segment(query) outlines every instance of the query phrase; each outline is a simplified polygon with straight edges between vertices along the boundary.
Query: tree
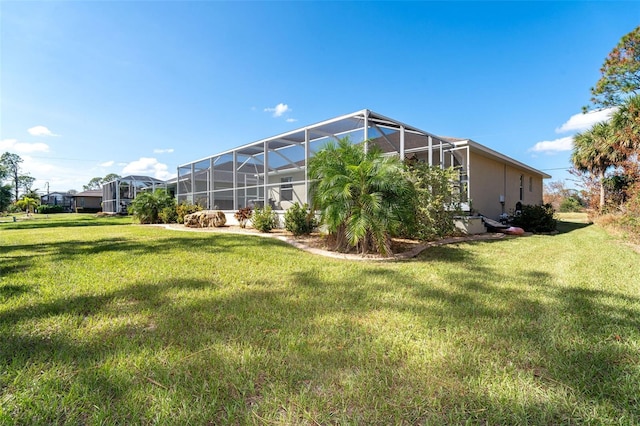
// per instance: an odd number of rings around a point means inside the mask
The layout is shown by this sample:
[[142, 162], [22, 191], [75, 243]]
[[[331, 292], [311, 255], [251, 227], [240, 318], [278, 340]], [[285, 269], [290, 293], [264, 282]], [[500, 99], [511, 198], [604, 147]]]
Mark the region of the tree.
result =
[[[609, 54], [606, 59], [601, 69], [602, 76], [591, 90], [592, 95], [591, 102], [597, 108], [603, 108], [620, 105], [628, 95], [640, 93], [640, 26], [629, 33], [625, 35]], [[588, 108], [584, 107], [585, 113]]]
[[584, 132], [579, 133], [574, 136], [574, 148], [571, 157], [571, 161], [578, 170], [582, 172], [588, 172], [598, 176], [600, 189], [600, 199], [599, 204], [601, 210], [605, 206], [605, 189], [604, 182], [605, 174], [608, 168], [618, 164], [625, 159], [625, 155], [615, 148], [615, 136], [612, 125], [608, 122], [601, 122], [596, 124], [591, 128]]
[[403, 165], [397, 157], [384, 157], [381, 152], [374, 147], [365, 152], [363, 144], [353, 145], [348, 138], [343, 138], [337, 144], [330, 142], [309, 161], [309, 176], [312, 180], [311, 191], [314, 208], [321, 211], [321, 220], [335, 240], [335, 250], [344, 251], [353, 248], [363, 254], [373, 250], [387, 256], [391, 252], [390, 238], [411, 215], [411, 196], [414, 190], [411, 184], [403, 175]]
[[617, 144], [621, 150], [627, 150], [629, 155], [634, 152], [637, 153], [640, 151], [640, 95], [636, 95], [627, 99], [618, 109], [614, 114], [611, 121], [615, 134], [617, 140]]
[[13, 184], [15, 197], [14, 200], [18, 201], [19, 195], [19, 177], [20, 165], [23, 161], [21, 157], [16, 154], [5, 152], [0, 158], [0, 162], [5, 170], [6, 176], [10, 176], [12, 180]]
[[563, 212], [572, 211], [578, 211], [583, 208], [584, 201], [582, 195], [576, 190], [571, 188], [567, 188], [564, 181], [551, 181], [551, 182], [544, 184], [543, 195], [543, 204], [550, 204], [555, 210]]
[[33, 177], [29, 175], [20, 175], [18, 178], [18, 184], [20, 189], [22, 189], [23, 194], [26, 194], [32, 192], [33, 183], [35, 182], [36, 178]]
[[121, 176], [114, 173], [109, 173], [104, 178], [100, 177], [95, 177], [90, 180], [87, 185], [83, 185], [83, 190], [87, 191], [90, 190], [97, 190], [101, 188], [104, 184], [120, 178]]
[[85, 185], [83, 185], [83, 189], [84, 191], [95, 190], [100, 189], [102, 184], [102, 178], [100, 177], [94, 177]]
[[117, 174], [113, 173], [109, 173], [111, 174], [108, 174], [103, 178], [101, 183], [104, 184], [115, 180], [121, 178], [121, 176]]
[[29, 197], [23, 197], [15, 203], [19, 208], [23, 209], [28, 213], [32, 213], [35, 207], [39, 204], [37, 199], [36, 199]]
[[0, 212], [5, 211], [6, 211], [9, 206], [10, 206], [12, 197], [12, 186], [10, 185], [0, 185]]

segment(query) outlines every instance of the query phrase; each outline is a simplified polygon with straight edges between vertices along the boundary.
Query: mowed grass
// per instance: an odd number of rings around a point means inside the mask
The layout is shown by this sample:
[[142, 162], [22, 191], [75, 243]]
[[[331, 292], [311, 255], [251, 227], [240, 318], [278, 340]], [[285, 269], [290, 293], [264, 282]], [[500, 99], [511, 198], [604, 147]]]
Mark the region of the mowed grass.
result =
[[613, 240], [600, 227], [562, 221], [561, 234], [458, 244], [429, 249], [414, 260], [393, 263], [353, 262], [310, 255], [273, 239], [223, 234], [179, 232], [144, 226], [107, 226], [109, 219], [100, 219], [99, 226], [73, 226], [73, 220], [61, 218], [48, 223], [71, 222], [68, 226], [35, 227], [0, 222], [0, 424], [574, 424], [640, 424], [640, 255]]

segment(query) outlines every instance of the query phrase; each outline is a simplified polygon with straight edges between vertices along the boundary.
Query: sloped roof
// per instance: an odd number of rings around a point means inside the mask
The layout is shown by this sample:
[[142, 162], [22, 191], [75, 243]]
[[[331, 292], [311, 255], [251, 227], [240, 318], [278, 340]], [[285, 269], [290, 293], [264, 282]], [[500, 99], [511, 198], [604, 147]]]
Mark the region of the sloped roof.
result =
[[87, 190], [89, 191], [84, 191], [74, 194], [73, 197], [102, 197], [102, 190]]

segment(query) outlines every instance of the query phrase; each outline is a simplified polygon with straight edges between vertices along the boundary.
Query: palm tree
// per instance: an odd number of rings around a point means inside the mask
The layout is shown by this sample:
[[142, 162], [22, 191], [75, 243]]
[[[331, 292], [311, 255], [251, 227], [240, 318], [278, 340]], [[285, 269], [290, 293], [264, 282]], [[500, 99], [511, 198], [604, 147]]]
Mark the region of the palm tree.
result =
[[617, 143], [621, 149], [627, 151], [628, 154], [637, 153], [640, 151], [640, 95], [636, 95], [627, 99], [619, 108], [613, 116], [611, 122], [617, 139]]
[[347, 137], [335, 143], [329, 143], [309, 161], [309, 178], [312, 179], [311, 192], [314, 208], [321, 211], [321, 220], [331, 235], [335, 236], [336, 250], [343, 251], [353, 247], [359, 252], [363, 254], [371, 250], [387, 255], [391, 253], [390, 237], [407, 219], [411, 206], [412, 184], [402, 175], [403, 165], [397, 157], [385, 157], [375, 147], [365, 152], [363, 144], [353, 145]]
[[574, 148], [571, 157], [571, 161], [578, 170], [591, 173], [598, 176], [600, 183], [600, 209], [604, 208], [605, 200], [605, 194], [604, 181], [606, 170], [610, 167], [621, 163], [626, 157], [623, 152], [617, 149], [615, 135], [613, 127], [609, 122], [599, 122], [585, 132], [579, 133], [574, 136]]

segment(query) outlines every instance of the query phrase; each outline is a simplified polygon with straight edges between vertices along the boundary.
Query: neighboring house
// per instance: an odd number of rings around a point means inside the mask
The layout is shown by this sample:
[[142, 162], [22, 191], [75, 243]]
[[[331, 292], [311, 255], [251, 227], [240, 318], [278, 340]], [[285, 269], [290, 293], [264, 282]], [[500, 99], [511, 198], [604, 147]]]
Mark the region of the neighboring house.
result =
[[78, 213], [93, 213], [102, 211], [102, 190], [90, 190], [86, 191], [80, 192], [73, 195], [73, 210]]
[[100, 192], [102, 199], [102, 208], [104, 212], [109, 213], [126, 214], [128, 210], [128, 206], [139, 193], [146, 191], [152, 191], [158, 188], [162, 188], [167, 189], [167, 182], [151, 177], [147, 176], [129, 175], [131, 176], [122, 177], [104, 184]]
[[245, 145], [221, 153], [179, 166], [176, 193], [178, 202], [192, 202], [209, 209], [218, 209], [232, 212], [242, 207], [270, 205], [277, 210], [285, 210], [294, 202], [309, 203], [309, 182], [306, 171], [309, 159], [329, 141], [347, 137], [354, 143], [366, 142], [380, 148], [386, 155], [398, 155], [402, 158], [415, 158], [443, 168], [454, 167], [458, 172], [455, 184], [460, 191], [464, 211], [474, 210], [488, 217], [497, 219], [501, 213], [514, 210], [518, 202], [525, 204], [542, 204], [542, 180], [551, 176], [470, 140], [448, 138], [435, 135], [368, 110], [364, 110], [338, 117]]
[[73, 203], [73, 194], [66, 192], [52, 192], [47, 194], [40, 197], [40, 205], [57, 206], [61, 206], [67, 212], [71, 212]]

